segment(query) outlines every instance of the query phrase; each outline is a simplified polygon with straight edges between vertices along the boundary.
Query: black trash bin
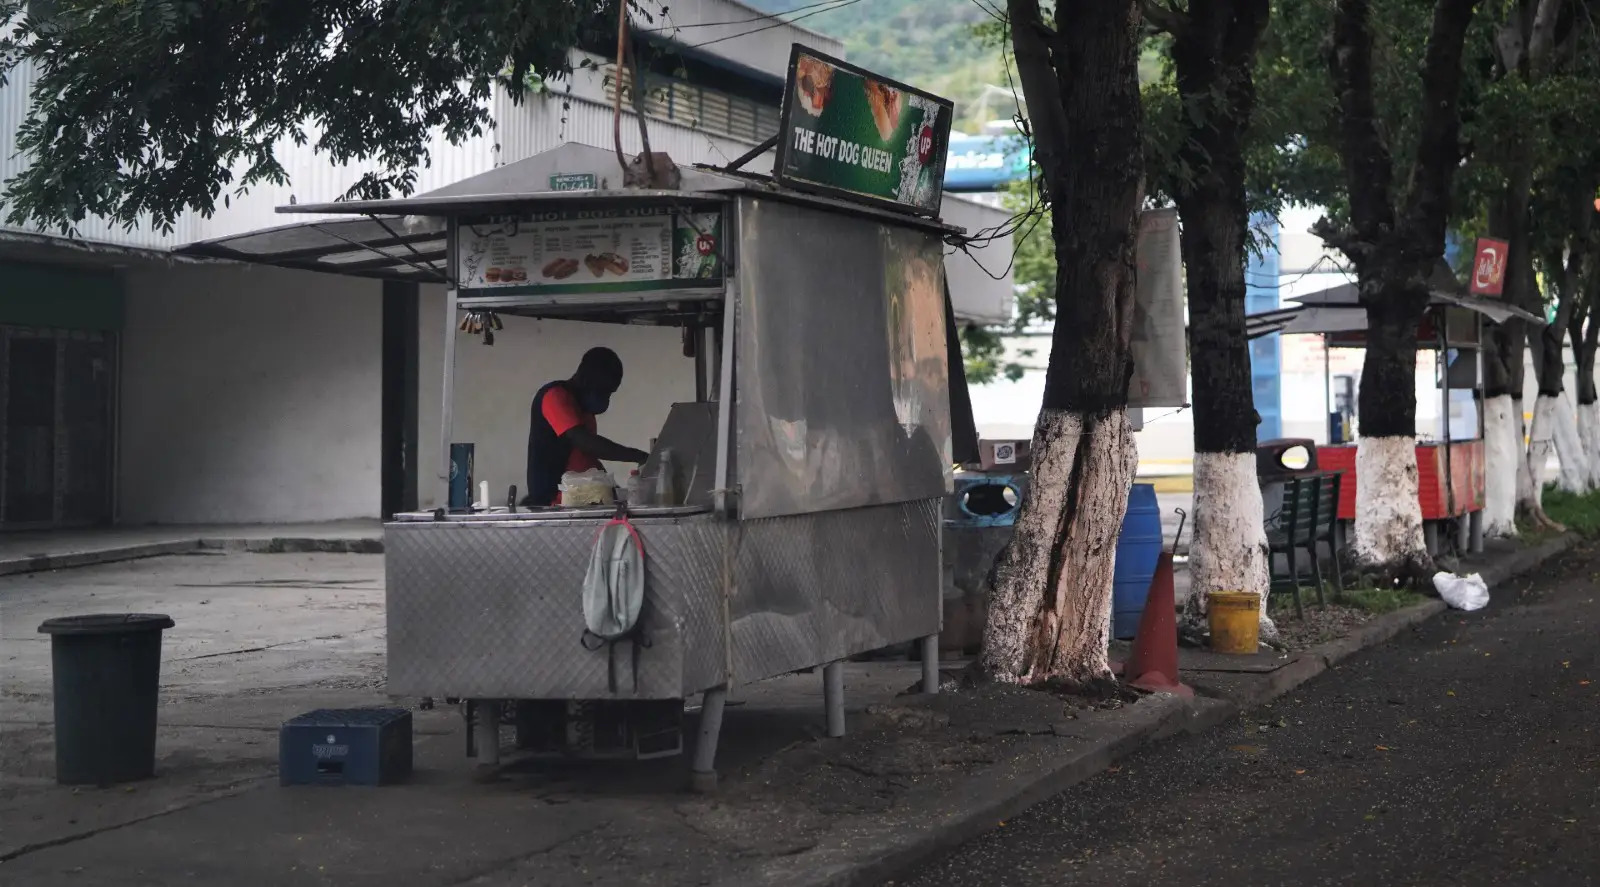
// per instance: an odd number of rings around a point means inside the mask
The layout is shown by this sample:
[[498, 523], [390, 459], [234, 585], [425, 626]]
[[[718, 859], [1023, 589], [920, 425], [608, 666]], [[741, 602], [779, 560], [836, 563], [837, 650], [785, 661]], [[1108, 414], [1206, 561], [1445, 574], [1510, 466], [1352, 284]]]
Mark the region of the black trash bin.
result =
[[57, 783], [105, 785], [147, 778], [154, 774], [156, 727], [162, 631], [175, 625], [169, 616], [152, 614], [101, 614], [55, 618], [45, 621], [38, 630], [51, 636], [54, 700]]

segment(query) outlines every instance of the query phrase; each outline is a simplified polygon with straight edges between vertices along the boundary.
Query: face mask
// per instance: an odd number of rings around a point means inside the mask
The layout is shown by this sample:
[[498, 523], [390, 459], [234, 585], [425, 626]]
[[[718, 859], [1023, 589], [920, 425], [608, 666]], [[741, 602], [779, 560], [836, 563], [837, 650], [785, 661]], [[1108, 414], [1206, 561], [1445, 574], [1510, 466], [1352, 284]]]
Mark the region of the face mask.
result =
[[580, 397], [580, 403], [584, 410], [593, 415], [597, 415], [605, 413], [609, 407], [610, 394], [591, 391], [584, 391]]

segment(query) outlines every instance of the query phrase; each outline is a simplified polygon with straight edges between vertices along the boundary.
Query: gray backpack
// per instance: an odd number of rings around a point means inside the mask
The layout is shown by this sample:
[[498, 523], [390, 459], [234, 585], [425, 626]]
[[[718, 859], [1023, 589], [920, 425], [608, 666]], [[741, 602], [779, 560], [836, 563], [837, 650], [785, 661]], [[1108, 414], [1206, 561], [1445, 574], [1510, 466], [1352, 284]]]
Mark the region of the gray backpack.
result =
[[649, 641], [637, 630], [644, 599], [646, 574], [643, 543], [635, 527], [624, 517], [618, 517], [607, 523], [598, 534], [584, 580], [582, 592], [585, 627], [581, 642], [586, 649], [597, 650], [602, 646], [607, 647], [609, 691], [618, 692], [613, 652], [615, 644], [626, 639], [633, 648], [634, 687], [637, 688], [638, 647], [649, 647]]

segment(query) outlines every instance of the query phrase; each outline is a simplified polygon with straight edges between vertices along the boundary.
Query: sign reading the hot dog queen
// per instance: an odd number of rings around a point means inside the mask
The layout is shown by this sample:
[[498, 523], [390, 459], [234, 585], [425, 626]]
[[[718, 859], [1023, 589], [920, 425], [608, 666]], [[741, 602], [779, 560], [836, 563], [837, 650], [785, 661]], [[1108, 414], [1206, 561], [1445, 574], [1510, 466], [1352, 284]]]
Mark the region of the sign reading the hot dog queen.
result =
[[802, 189], [831, 192], [849, 199], [920, 215], [938, 215], [954, 106], [949, 101], [900, 84], [795, 44], [792, 50], [778, 139], [775, 175], [785, 184]]
[[533, 212], [520, 217], [461, 221], [457, 241], [457, 278], [459, 289], [513, 293], [555, 293], [633, 291], [676, 287], [713, 285], [721, 276], [719, 255], [720, 223], [719, 213], [647, 207], [613, 210]]

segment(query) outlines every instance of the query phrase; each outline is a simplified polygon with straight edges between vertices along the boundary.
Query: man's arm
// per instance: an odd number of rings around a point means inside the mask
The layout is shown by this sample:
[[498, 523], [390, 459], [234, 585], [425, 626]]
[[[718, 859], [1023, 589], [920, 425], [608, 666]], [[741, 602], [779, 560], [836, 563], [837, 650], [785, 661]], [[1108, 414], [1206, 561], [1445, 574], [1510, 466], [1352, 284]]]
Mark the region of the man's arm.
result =
[[629, 462], [643, 464], [649, 456], [646, 452], [614, 442], [581, 425], [577, 425], [567, 430], [561, 437], [575, 448], [591, 457], [605, 461]]

